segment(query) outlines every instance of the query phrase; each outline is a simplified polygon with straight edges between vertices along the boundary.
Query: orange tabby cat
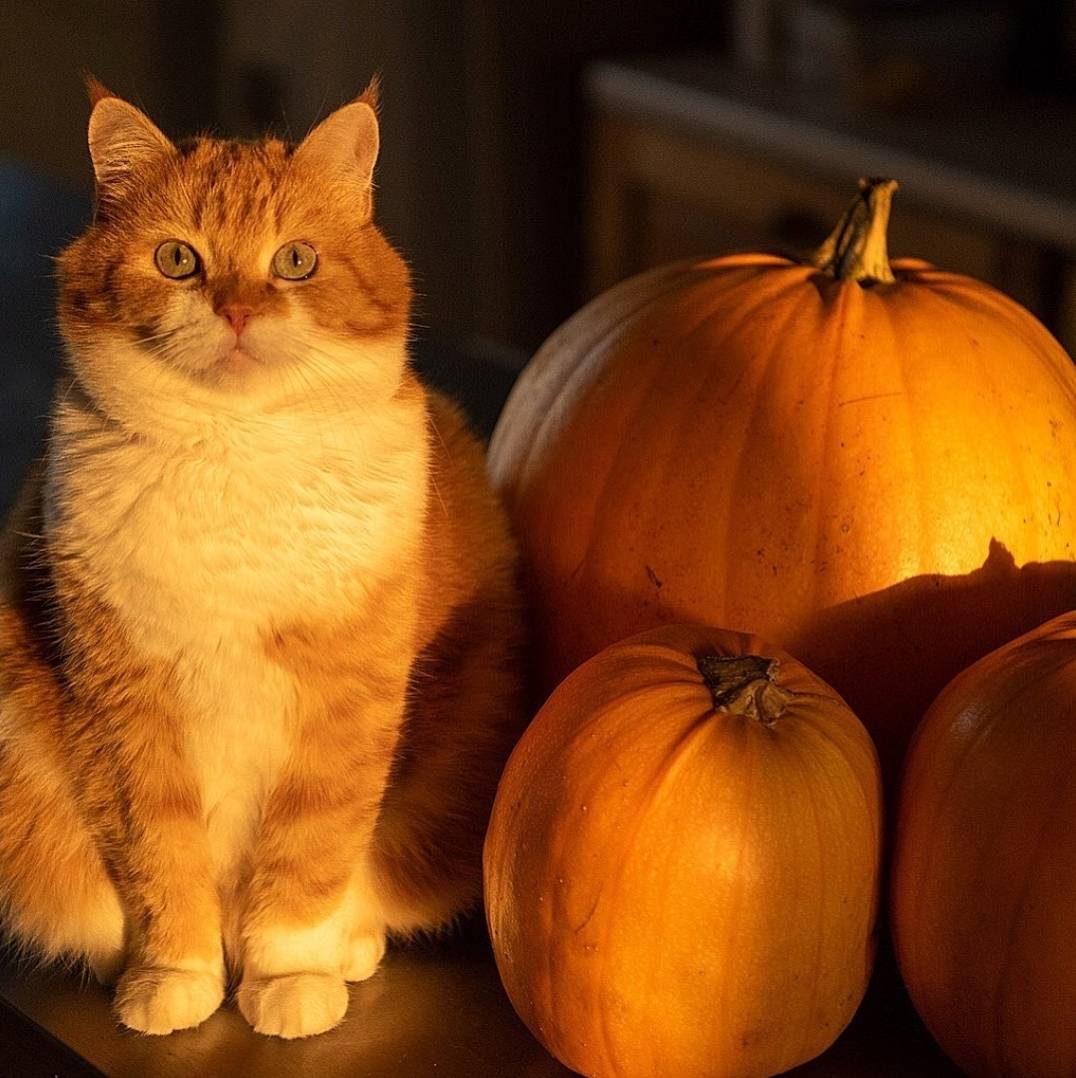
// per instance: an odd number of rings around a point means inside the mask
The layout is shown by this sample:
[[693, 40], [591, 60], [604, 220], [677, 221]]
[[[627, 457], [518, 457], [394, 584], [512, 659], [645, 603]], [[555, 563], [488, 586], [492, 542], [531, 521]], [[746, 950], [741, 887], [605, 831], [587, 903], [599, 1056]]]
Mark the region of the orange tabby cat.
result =
[[118, 978], [116, 1008], [125, 1026], [156, 1034], [199, 1024], [220, 1005], [231, 972], [240, 1010], [257, 1031], [289, 1038], [333, 1027], [347, 1010], [347, 983], [373, 974], [389, 936], [444, 927], [479, 895], [480, 846], [497, 777], [521, 723], [516, 660], [521, 631], [511, 544], [502, 514], [485, 483], [482, 451], [451, 404], [420, 385], [407, 366], [410, 283], [405, 265], [372, 222], [371, 181], [379, 140], [373, 90], [329, 116], [299, 146], [200, 139], [176, 147], [139, 111], [94, 83], [88, 136], [99, 198], [95, 222], [60, 258], [60, 319], [72, 373], [55, 400], [48, 453], [6, 532], [0, 582], [0, 920], [28, 955], [85, 960], [102, 980]]

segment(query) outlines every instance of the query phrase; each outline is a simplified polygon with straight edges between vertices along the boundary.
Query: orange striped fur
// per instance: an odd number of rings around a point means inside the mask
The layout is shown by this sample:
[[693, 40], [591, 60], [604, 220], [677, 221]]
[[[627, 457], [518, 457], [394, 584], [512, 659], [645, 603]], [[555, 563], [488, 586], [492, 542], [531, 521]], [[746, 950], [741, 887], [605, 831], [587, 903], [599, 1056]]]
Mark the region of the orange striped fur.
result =
[[[442, 929], [478, 899], [481, 841], [500, 768], [521, 726], [519, 655], [522, 634], [513, 549], [502, 512], [485, 482], [482, 450], [451, 403], [420, 385], [409, 369], [406, 348], [411, 291], [406, 266], [372, 222], [371, 177], [378, 141], [374, 90], [334, 113], [297, 146], [202, 139], [175, 147], [138, 111], [95, 84], [89, 138], [99, 188], [96, 221], [61, 256], [59, 315], [71, 371], [56, 397], [44, 466], [30, 478], [0, 545], [0, 923], [28, 956], [86, 962], [102, 980], [117, 981], [117, 1015], [129, 1028], [157, 1034], [201, 1023], [234, 984], [240, 1010], [261, 1033], [308, 1036], [338, 1023], [347, 1006], [346, 982], [373, 974], [389, 937]], [[317, 250], [316, 271], [300, 281], [274, 275], [274, 252], [295, 240]], [[176, 279], [157, 269], [156, 249], [177, 240], [197, 253], [198, 272]]]

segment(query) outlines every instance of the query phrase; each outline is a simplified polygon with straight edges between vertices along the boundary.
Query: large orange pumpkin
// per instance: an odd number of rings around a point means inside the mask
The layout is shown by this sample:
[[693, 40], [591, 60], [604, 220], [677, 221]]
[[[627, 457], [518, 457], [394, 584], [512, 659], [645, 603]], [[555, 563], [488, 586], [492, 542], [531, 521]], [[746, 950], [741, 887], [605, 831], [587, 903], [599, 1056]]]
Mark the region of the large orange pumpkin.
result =
[[608, 1078], [749, 1078], [780, 1073], [823, 1052], [850, 1020], [865, 990], [872, 962], [881, 832], [879, 767], [870, 736], [838, 696], [798, 662], [747, 635], [670, 625], [613, 645], [573, 673], [548, 700], [512, 754], [498, 791], [484, 852], [486, 910], [497, 964], [510, 1000], [533, 1033], [563, 1062], [586, 1075]]
[[919, 1013], [944, 1050], [969, 1074], [1026, 1078], [1069, 1078], [1076, 1073], [1076, 614], [1069, 613], [986, 657], [952, 682], [933, 705], [911, 743], [901, 788], [892, 881], [892, 929], [900, 968]]
[[539, 687], [546, 693], [576, 665], [617, 639], [666, 621], [716, 624], [759, 633], [793, 653], [837, 689], [871, 730], [891, 773], [918, 718], [948, 680], [982, 654], [1076, 604], [1076, 375], [1065, 351], [1025, 309], [984, 284], [910, 259], [886, 260], [885, 232], [893, 182], [865, 183], [860, 197], [812, 263], [752, 253], [677, 264], [636, 277], [595, 300], [552, 335], [520, 378], [492, 439], [489, 469], [517, 524], [535, 622]]

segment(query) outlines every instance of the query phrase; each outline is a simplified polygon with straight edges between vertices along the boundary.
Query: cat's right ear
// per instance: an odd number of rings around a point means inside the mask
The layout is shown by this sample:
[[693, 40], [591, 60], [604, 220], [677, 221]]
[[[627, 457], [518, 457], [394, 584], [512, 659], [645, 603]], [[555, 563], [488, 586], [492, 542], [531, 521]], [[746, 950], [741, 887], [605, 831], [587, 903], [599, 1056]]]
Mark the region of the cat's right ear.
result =
[[175, 152], [175, 147], [141, 111], [113, 94], [91, 75], [86, 74], [86, 85], [92, 108], [88, 126], [88, 142], [95, 175], [99, 189], [124, 180], [134, 170], [158, 157]]

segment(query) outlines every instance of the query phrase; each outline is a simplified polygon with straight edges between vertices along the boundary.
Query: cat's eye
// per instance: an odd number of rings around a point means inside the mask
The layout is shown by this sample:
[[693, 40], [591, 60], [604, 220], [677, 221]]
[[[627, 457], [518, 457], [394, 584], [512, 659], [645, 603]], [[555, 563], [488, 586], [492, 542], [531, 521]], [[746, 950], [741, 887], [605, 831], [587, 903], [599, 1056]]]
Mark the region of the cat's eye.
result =
[[310, 244], [299, 241], [292, 241], [282, 246], [274, 255], [272, 263], [273, 272], [279, 277], [289, 280], [299, 280], [307, 278], [313, 273], [317, 263], [317, 252]]
[[180, 241], [170, 240], [158, 245], [155, 254], [155, 263], [160, 272], [168, 278], [179, 279], [189, 277], [198, 272], [200, 265], [199, 257], [192, 247]]

